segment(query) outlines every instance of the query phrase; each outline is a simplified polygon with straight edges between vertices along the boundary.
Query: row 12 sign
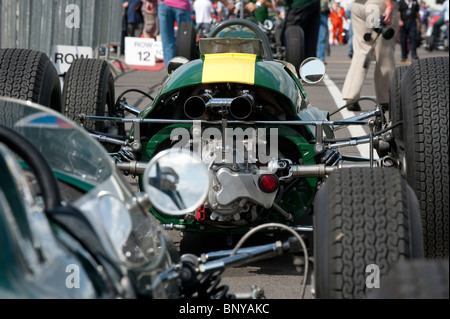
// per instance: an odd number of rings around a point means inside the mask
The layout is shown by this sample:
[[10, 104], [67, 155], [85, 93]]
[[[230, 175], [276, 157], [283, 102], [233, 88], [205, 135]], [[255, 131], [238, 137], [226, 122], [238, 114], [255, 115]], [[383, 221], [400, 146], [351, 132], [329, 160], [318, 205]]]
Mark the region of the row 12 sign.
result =
[[130, 65], [149, 66], [154, 66], [157, 58], [161, 60], [163, 56], [162, 51], [162, 42], [151, 38], [125, 37], [125, 63]]

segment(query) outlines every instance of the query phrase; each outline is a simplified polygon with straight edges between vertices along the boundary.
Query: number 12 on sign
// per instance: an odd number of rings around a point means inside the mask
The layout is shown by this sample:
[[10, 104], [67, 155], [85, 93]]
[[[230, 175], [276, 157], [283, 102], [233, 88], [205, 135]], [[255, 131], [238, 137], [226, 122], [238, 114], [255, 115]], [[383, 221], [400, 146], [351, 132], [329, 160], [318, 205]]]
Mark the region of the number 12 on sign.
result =
[[125, 39], [125, 62], [130, 65], [151, 66], [155, 66], [155, 58], [158, 48], [154, 39], [147, 38], [127, 37]]

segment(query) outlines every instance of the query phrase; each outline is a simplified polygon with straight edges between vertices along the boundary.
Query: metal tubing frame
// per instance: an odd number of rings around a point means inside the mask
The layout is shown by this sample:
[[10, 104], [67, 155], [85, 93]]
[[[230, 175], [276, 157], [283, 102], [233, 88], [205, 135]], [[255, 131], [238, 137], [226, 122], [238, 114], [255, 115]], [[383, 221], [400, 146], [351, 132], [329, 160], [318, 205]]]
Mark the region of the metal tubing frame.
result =
[[[370, 147], [371, 158], [369, 160], [372, 164], [373, 160], [373, 141], [375, 137], [373, 135], [373, 120], [361, 120], [359, 119], [375, 116], [378, 114], [378, 110], [367, 112], [351, 119], [331, 121], [332, 120], [320, 120], [306, 121], [302, 120], [290, 121], [255, 121], [233, 120], [227, 120], [227, 124], [235, 125], [233, 124], [250, 125], [307, 125], [315, 127], [315, 134], [316, 138], [315, 149], [318, 154], [323, 153], [326, 148], [335, 148], [355, 145], [369, 143]], [[135, 146], [140, 145], [140, 124], [190, 124], [195, 122], [202, 124], [223, 126], [223, 121], [221, 120], [216, 121], [200, 120], [185, 120], [163, 119], [124, 118], [98, 116], [82, 115], [81, 116], [81, 120], [102, 121], [106, 120], [114, 122], [131, 123], [135, 124], [134, 140]], [[322, 129], [324, 125], [341, 127], [351, 125], [367, 125], [369, 128], [371, 133], [369, 138], [349, 138], [349, 141], [340, 143], [330, 144], [326, 147], [324, 145]], [[101, 135], [97, 135], [97, 139], [102, 138]]]

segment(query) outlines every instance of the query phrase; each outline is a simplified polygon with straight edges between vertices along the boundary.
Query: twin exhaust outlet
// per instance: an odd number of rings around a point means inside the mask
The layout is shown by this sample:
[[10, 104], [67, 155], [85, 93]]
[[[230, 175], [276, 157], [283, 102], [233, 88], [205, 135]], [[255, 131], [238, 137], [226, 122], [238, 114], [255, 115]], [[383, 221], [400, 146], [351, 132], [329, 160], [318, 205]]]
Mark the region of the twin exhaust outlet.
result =
[[184, 105], [184, 113], [190, 118], [195, 120], [200, 118], [205, 115], [207, 108], [217, 108], [222, 109], [226, 108], [233, 117], [239, 120], [247, 119], [253, 111], [255, 102], [253, 96], [248, 93], [242, 95], [234, 98], [213, 98], [210, 94], [205, 94], [197, 96], [193, 96], [187, 99]]

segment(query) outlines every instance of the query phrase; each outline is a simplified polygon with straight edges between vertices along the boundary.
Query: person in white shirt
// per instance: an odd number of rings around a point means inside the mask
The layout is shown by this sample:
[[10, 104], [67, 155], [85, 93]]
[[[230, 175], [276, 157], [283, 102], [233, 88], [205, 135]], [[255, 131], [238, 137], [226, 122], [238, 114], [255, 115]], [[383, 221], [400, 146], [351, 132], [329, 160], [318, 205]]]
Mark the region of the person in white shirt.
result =
[[215, 12], [211, 1], [209, 0], [195, 0], [193, 4], [193, 8], [195, 12], [195, 18], [197, 26], [197, 34], [201, 37], [206, 36], [209, 32], [211, 27], [212, 15]]

